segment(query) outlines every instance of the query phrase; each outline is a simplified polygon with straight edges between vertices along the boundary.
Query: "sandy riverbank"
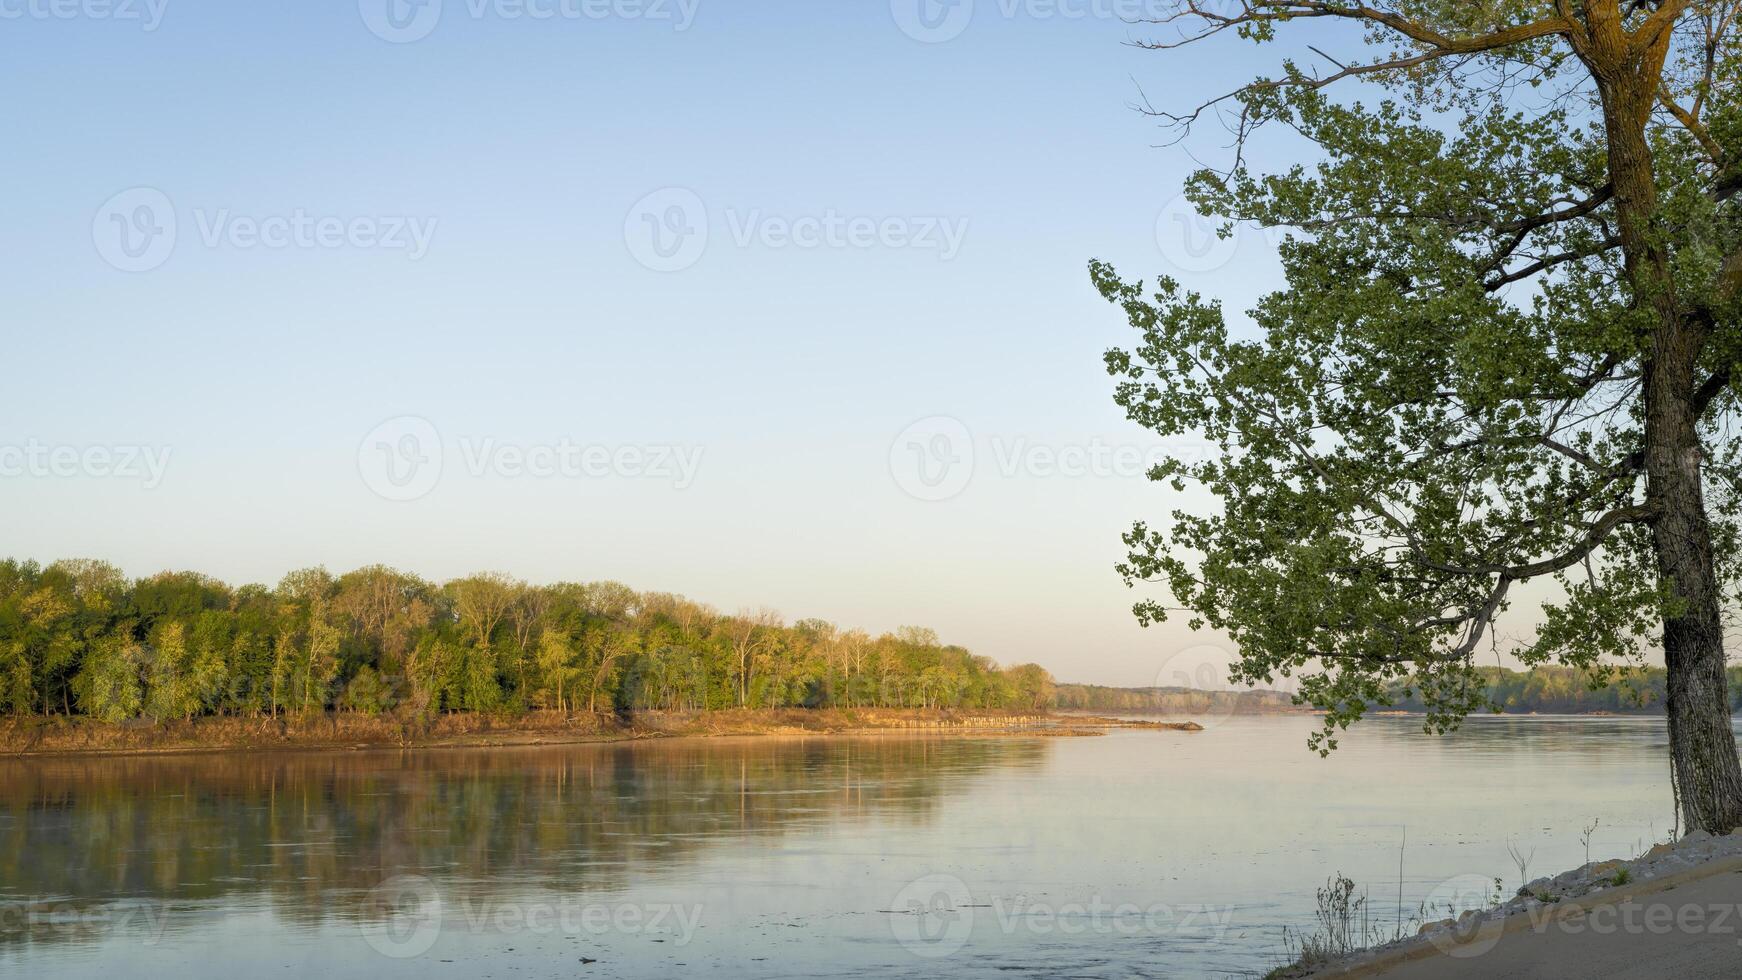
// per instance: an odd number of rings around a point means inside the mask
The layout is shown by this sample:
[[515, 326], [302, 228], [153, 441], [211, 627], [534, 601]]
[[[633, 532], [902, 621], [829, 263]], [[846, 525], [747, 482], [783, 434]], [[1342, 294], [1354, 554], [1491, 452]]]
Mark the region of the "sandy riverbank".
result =
[[1416, 938], [1377, 949], [1311, 972], [1286, 975], [1319, 978], [1387, 978], [1391, 980], [1449, 980], [1455, 978], [1572, 980], [1675, 977], [1681, 980], [1738, 977], [1742, 940], [1742, 830], [1720, 838], [1696, 832], [1675, 843], [1659, 845], [1635, 860], [1598, 862], [1528, 884], [1517, 897], [1497, 908], [1466, 912], [1457, 919], [1428, 923]]
[[1193, 723], [1132, 722], [1092, 716], [1063, 716], [1029, 712], [827, 708], [637, 713], [633, 715], [539, 712], [510, 717], [475, 714], [447, 714], [424, 720], [353, 714], [331, 714], [312, 717], [202, 718], [180, 722], [107, 724], [86, 719], [61, 717], [16, 719], [0, 724], [0, 754], [19, 756], [82, 754], [148, 754], [226, 751], [333, 750], [590, 743], [659, 738], [691, 738], [796, 735], [858, 735], [894, 733], [993, 736], [1067, 736], [1100, 734], [1108, 728], [1157, 728], [1182, 731], [1199, 730]]

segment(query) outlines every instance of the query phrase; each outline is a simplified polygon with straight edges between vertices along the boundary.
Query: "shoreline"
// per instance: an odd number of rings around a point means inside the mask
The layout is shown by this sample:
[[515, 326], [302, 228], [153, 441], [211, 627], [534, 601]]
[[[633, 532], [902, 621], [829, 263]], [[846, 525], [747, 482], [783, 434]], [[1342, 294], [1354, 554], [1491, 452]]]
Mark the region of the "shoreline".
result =
[[[1639, 953], [1632, 946], [1647, 935], [1664, 940], [1659, 955], [1685, 959], [1692, 966], [1715, 956], [1729, 963], [1742, 928], [1742, 919], [1723, 926], [1711, 916], [1714, 908], [1742, 911], [1742, 827], [1723, 837], [1695, 831], [1674, 842], [1657, 844], [1636, 858], [1595, 861], [1551, 877], [1539, 878], [1520, 888], [1513, 898], [1489, 908], [1464, 910], [1452, 918], [1422, 923], [1414, 936], [1310, 966], [1298, 963], [1271, 972], [1270, 978], [1326, 978], [1391, 977], [1430, 980], [1494, 971], [1505, 975], [1596, 977], [1623, 957]], [[1665, 924], [1641, 929], [1627, 922], [1643, 918]], [[1618, 940], [1620, 948], [1606, 948], [1610, 939]]]
[[1202, 731], [1195, 722], [1134, 721], [1098, 715], [1069, 715], [1023, 711], [862, 708], [780, 708], [636, 713], [629, 715], [536, 711], [511, 718], [459, 712], [422, 721], [340, 713], [312, 717], [204, 718], [177, 722], [109, 723], [59, 716], [0, 722], [0, 755], [20, 760], [93, 756], [139, 756], [306, 751], [314, 752], [576, 745], [656, 740], [791, 736], [936, 735], [988, 737], [1076, 737], [1101, 735], [1112, 729]]

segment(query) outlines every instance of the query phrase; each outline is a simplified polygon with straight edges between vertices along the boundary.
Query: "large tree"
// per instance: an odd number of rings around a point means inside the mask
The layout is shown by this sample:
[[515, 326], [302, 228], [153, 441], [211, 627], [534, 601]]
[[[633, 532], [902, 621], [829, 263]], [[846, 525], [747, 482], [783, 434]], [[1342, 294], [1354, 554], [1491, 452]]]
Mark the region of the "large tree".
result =
[[[1513, 652], [1527, 664], [1559, 661], [1591, 672], [1662, 651], [1674, 782], [1686, 825], [1722, 833], [1742, 824], [1742, 781], [1725, 692], [1724, 616], [1738, 580], [1736, 365], [1742, 350], [1742, 117], [1737, 0], [1195, 0], [1157, 21], [1143, 46], [1164, 49], [1219, 38], [1288, 46], [1276, 74], [1160, 115], [1181, 139], [1215, 121], [1230, 127], [1236, 148], [1224, 169], [1197, 172], [1187, 189], [1202, 213], [1289, 230], [1279, 249], [1287, 284], [1231, 325], [1220, 305], [1168, 277], [1151, 291], [1093, 262], [1093, 281], [1142, 334], [1139, 345], [1106, 356], [1128, 417], [1166, 435], [1200, 433], [1221, 449], [1205, 461], [1166, 463], [1151, 475], [1176, 487], [1200, 480], [1218, 504], [1128, 532], [1127, 582], [1164, 581], [1173, 599], [1139, 603], [1145, 622], [1182, 610], [1239, 643], [1236, 677], [1254, 683], [1296, 676], [1304, 699], [1328, 712], [1315, 746], [1333, 748], [1335, 731], [1405, 691], [1430, 705], [1429, 727], [1442, 731], [1488, 702], [1474, 660], [1498, 644], [1495, 621], [1516, 600], [1541, 606], [1537, 626]], [[1269, 123], [1281, 142], [1304, 136], [1314, 163], [1259, 174], [1253, 136]], [[1330, 48], [1338, 25], [1353, 29], [1349, 50]]]

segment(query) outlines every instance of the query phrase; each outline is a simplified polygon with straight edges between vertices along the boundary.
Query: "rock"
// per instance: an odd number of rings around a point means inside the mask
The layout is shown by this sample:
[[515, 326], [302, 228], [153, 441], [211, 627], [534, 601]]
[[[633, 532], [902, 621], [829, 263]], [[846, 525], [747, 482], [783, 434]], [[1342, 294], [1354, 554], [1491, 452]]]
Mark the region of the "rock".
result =
[[1474, 909], [1469, 909], [1460, 914], [1457, 918], [1455, 925], [1461, 929], [1468, 929], [1485, 915], [1484, 910]]
[[1694, 844], [1712, 839], [1712, 835], [1707, 831], [1695, 829], [1682, 838], [1679, 844], [1684, 845]]
[[1454, 920], [1449, 918], [1433, 922], [1425, 923], [1418, 929], [1418, 936], [1427, 934], [1427, 933], [1451, 928], [1456, 924]]
[[1655, 845], [1643, 855], [1643, 859], [1648, 860], [1652, 860], [1664, 856], [1673, 852], [1675, 848], [1672, 844], [1664, 843]]

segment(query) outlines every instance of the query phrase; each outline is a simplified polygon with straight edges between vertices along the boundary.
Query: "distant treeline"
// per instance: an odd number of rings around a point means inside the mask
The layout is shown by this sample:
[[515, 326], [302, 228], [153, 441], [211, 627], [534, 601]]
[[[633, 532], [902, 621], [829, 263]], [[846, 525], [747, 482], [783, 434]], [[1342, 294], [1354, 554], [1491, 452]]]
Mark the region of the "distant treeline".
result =
[[1288, 693], [1266, 690], [1237, 691], [1203, 690], [1175, 687], [1125, 688], [1076, 684], [1057, 684], [1054, 705], [1061, 710], [1182, 714], [1188, 715], [1232, 710], [1256, 713], [1270, 713], [1295, 710]]
[[[1606, 680], [1583, 669], [1545, 666], [1521, 672], [1492, 666], [1478, 669], [1493, 703], [1507, 713], [1663, 713], [1668, 673], [1661, 667], [1616, 669]], [[1727, 668], [1729, 699], [1733, 711], [1742, 708], [1742, 667]], [[1423, 710], [1416, 698], [1403, 698], [1399, 693], [1396, 707], [1402, 710]]]
[[534, 709], [611, 711], [786, 707], [1043, 708], [1053, 701], [1052, 677], [1035, 664], [1004, 668], [915, 626], [878, 636], [809, 618], [789, 624], [768, 610], [727, 615], [673, 594], [639, 593], [616, 582], [533, 585], [491, 572], [438, 584], [380, 565], [335, 576], [320, 567], [291, 572], [276, 585], [232, 586], [195, 572], [168, 572], [133, 581], [104, 561], [74, 560], [49, 564], [0, 560], [0, 715], [83, 715], [106, 721], [187, 719], [202, 715], [260, 716], [345, 711], [368, 713], [519, 712]]
[[[1508, 713], [1577, 714], [1584, 713], [1662, 713], [1668, 674], [1660, 667], [1617, 669], [1606, 680], [1581, 669], [1545, 666], [1523, 671], [1488, 666], [1477, 670], [1493, 704]], [[1257, 713], [1294, 710], [1289, 693], [1271, 690], [1201, 690], [1175, 687], [1123, 688], [1059, 683], [1054, 703], [1059, 709], [1107, 712], [1143, 712], [1187, 714], [1230, 710]], [[1742, 711], [1742, 667], [1731, 667], [1727, 670], [1731, 710]], [[1424, 707], [1418, 698], [1404, 695], [1401, 683], [1392, 686], [1392, 710], [1423, 712]]]

